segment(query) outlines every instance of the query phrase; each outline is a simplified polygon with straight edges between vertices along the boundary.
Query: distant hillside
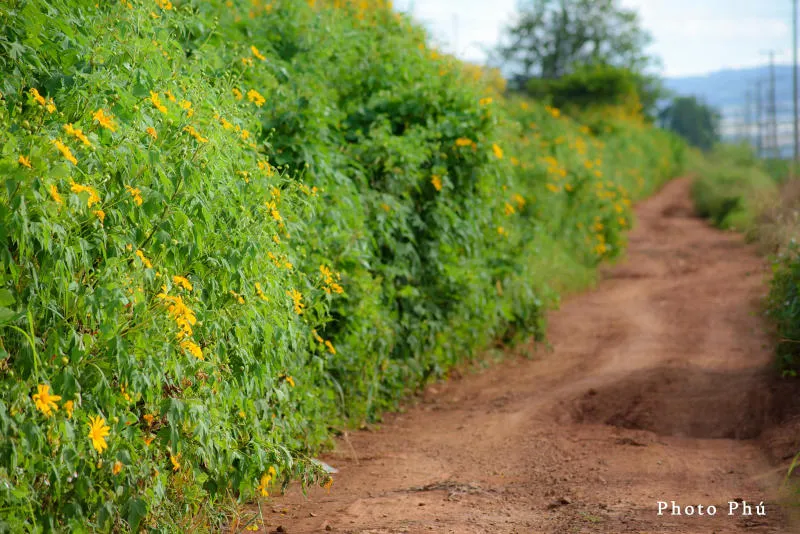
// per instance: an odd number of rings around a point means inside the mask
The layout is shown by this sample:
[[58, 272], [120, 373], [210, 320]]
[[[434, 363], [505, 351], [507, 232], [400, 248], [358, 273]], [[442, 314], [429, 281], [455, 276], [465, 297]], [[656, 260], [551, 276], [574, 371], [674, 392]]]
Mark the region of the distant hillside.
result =
[[[665, 79], [665, 86], [679, 95], [691, 95], [699, 97], [726, 114], [743, 109], [745, 105], [745, 95], [747, 91], [754, 91], [756, 82], [760, 80], [764, 81], [763, 90], [765, 99], [769, 85], [769, 66], [764, 66], [755, 68], [722, 70], [705, 75]], [[775, 70], [777, 107], [779, 114], [791, 111], [792, 89], [792, 65], [776, 65]]]

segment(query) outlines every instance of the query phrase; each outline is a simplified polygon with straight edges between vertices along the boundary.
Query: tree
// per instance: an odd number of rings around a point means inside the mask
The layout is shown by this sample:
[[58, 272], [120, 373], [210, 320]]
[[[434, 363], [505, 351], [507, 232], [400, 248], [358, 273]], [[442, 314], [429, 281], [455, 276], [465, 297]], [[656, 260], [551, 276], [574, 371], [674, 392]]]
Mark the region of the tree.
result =
[[527, 0], [520, 5], [520, 11], [516, 23], [506, 28], [504, 41], [498, 48], [495, 55], [503, 64], [509, 76], [512, 88], [523, 89], [532, 78], [556, 79], [575, 70], [576, 66], [584, 64], [602, 64], [625, 68], [635, 73], [642, 73], [654, 60], [643, 51], [651, 39], [648, 33], [640, 28], [637, 13], [619, 6], [617, 0]]
[[684, 138], [692, 145], [706, 151], [711, 149], [720, 139], [719, 130], [720, 114], [715, 109], [700, 101], [695, 97], [677, 97], [659, 115], [659, 122], [662, 127], [673, 131]]

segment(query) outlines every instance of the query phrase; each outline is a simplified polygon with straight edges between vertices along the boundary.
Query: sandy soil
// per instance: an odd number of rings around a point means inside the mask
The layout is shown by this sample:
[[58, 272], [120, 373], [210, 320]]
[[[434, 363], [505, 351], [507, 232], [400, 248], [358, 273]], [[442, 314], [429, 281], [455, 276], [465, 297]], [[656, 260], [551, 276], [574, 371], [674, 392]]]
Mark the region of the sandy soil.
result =
[[[627, 260], [605, 270], [596, 290], [568, 298], [559, 311], [550, 313], [550, 348], [529, 344], [503, 363], [429, 388], [402, 413], [389, 415], [379, 427], [342, 436], [335, 451], [322, 458], [340, 470], [330, 491], [314, 487], [305, 498], [297, 487], [263, 505], [266, 532], [323, 532], [394, 533], [440, 532], [469, 533], [505, 532], [588, 533], [749, 533], [800, 532], [800, 527], [777, 493], [788, 460], [800, 447], [796, 384], [779, 383], [771, 374], [771, 340], [757, 307], [766, 287], [767, 265], [740, 236], [714, 230], [692, 215], [687, 179], [670, 182], [660, 193], [637, 207], [638, 226], [631, 234]], [[684, 506], [716, 505], [716, 516], [657, 515], [659, 500]], [[739, 500], [752, 505], [765, 502], [766, 516], [753, 515], [729, 514], [729, 502]]]

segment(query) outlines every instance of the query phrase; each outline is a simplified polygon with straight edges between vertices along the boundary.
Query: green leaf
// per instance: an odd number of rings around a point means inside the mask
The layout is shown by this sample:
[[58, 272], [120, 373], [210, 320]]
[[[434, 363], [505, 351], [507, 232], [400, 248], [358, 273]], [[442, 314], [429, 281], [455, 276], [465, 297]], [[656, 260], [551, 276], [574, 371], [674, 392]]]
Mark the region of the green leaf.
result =
[[15, 299], [13, 295], [9, 290], [5, 289], [0, 289], [0, 307], [6, 307], [14, 303]]

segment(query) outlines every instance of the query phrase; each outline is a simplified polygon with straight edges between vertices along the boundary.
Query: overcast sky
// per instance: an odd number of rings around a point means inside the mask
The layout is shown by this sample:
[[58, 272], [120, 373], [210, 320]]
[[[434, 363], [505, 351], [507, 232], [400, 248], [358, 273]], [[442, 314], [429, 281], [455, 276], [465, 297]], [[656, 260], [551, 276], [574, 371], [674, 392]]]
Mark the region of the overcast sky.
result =
[[[620, 0], [623, 5], [639, 11], [642, 26], [652, 34], [654, 41], [651, 52], [661, 58], [663, 66], [662, 74], [669, 77], [701, 74], [725, 68], [758, 66], [767, 63], [766, 50], [773, 49], [777, 51], [776, 62], [791, 63], [792, 15], [791, 0]], [[401, 11], [411, 11], [417, 20], [423, 23], [445, 50], [456, 53], [461, 58], [473, 61], [483, 61], [485, 57], [482, 47], [492, 47], [497, 41], [502, 27], [513, 19], [517, 0], [395, 0], [394, 6]]]

